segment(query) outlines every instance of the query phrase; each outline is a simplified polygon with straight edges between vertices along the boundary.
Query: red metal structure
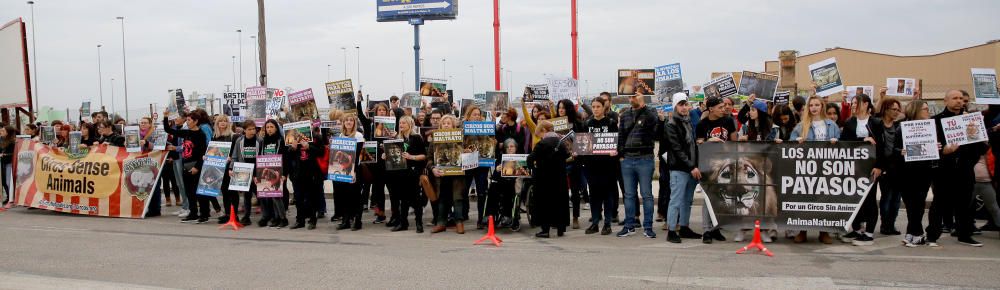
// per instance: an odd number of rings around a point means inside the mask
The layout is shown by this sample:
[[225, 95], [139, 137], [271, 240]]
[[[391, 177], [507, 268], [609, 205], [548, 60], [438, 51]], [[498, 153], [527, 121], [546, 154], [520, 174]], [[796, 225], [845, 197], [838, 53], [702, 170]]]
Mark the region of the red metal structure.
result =
[[574, 80], [579, 80], [578, 69], [578, 47], [577, 43], [578, 39], [577, 22], [577, 0], [571, 0], [571, 28], [572, 50], [572, 76]]
[[500, 30], [499, 13], [498, 9], [499, 7], [499, 0], [493, 0], [494, 20], [493, 26], [494, 28], [494, 43], [495, 77], [495, 90], [501, 90], [501, 85], [500, 78], [501, 80], [500, 47], [500, 41], [499, 28]]

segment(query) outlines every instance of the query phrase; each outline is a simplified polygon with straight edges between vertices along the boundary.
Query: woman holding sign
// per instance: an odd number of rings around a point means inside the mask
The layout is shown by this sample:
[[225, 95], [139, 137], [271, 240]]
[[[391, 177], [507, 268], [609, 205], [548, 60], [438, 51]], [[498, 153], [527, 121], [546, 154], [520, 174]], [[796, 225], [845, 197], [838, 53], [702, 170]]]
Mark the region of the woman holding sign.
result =
[[[183, 148], [181, 155], [183, 170], [182, 182], [185, 186], [185, 193], [189, 201], [190, 214], [181, 221], [186, 223], [190, 222], [203, 223], [207, 222], [210, 215], [210, 197], [198, 195], [196, 194], [199, 176], [207, 149], [208, 141], [201, 130], [201, 125], [210, 123], [207, 113], [203, 110], [197, 109], [188, 114], [185, 121], [188, 129], [174, 129], [171, 125], [168, 116], [170, 111], [164, 111], [163, 125], [166, 132], [184, 139]], [[98, 126], [102, 136], [114, 136], [110, 120]]]
[[[486, 196], [489, 184], [488, 181], [489, 167], [477, 167], [465, 171], [465, 193], [469, 192], [474, 182], [475, 183], [477, 202], [477, 229], [482, 229], [486, 227], [486, 223], [484, 214], [487, 200]], [[476, 105], [470, 105], [466, 109], [463, 120], [467, 122], [472, 122], [485, 121], [482, 112]], [[465, 204], [465, 209], [467, 212], [471, 205]], [[471, 150], [465, 148], [464, 153], [471, 153]], [[468, 198], [463, 199], [468, 203]]]
[[[455, 221], [456, 232], [460, 234], [464, 234], [464, 221], [468, 219], [464, 209], [465, 201], [464, 202], [465, 177], [461, 175], [457, 176], [446, 176], [444, 171], [435, 164], [438, 158], [432, 158], [427, 165], [436, 178], [436, 191], [439, 195], [438, 204], [438, 221], [432, 231], [434, 233], [445, 232], [449, 216], [452, 215]], [[442, 117], [440, 124], [440, 129], [456, 129], [459, 124], [459, 120], [453, 115], [448, 114]], [[434, 149], [432, 145], [429, 155], [434, 156]]]
[[418, 178], [420, 173], [425, 167], [426, 157], [425, 146], [422, 137], [414, 131], [415, 122], [411, 116], [403, 116], [399, 122], [399, 137], [403, 138], [403, 145], [404, 151], [401, 155], [406, 162], [406, 169], [395, 171], [386, 171], [390, 176], [388, 186], [392, 195], [397, 195], [400, 202], [400, 210], [398, 220], [399, 224], [393, 227], [392, 231], [407, 231], [409, 224], [407, 220], [408, 212], [411, 207], [414, 208], [416, 232], [423, 233], [422, 214], [426, 199], [418, 194], [419, 183]]
[[556, 227], [558, 236], [563, 236], [569, 221], [568, 202], [566, 176], [566, 161], [570, 156], [562, 142], [562, 138], [553, 131], [553, 124], [548, 121], [539, 121], [535, 135], [544, 136], [527, 158], [527, 166], [531, 169], [532, 179], [536, 180], [533, 198], [534, 204], [532, 218], [537, 219], [535, 223], [541, 226], [541, 231], [534, 235], [539, 238], [550, 238], [550, 227]]
[[[578, 219], [580, 215], [580, 209], [581, 199], [585, 200], [589, 200], [586, 184], [584, 182], [582, 167], [572, 159], [567, 163], [566, 168], [569, 179], [569, 185], [571, 196], [572, 208], [572, 229], [579, 229], [579, 224]], [[562, 99], [557, 104], [557, 117], [566, 117], [569, 124], [569, 129], [573, 132], [585, 132], [585, 129], [578, 115], [574, 104], [569, 99]]]
[[[258, 198], [262, 212], [262, 217], [258, 224], [259, 227], [268, 226], [272, 228], [282, 228], [287, 226], [288, 222], [286, 216], [286, 206], [282, 198]], [[264, 126], [263, 135], [259, 143], [257, 155], [265, 155], [284, 154], [287, 149], [280, 131], [278, 122], [272, 119], [268, 119]], [[282, 178], [279, 182], [283, 183], [285, 182]]]
[[[362, 185], [359, 179], [352, 183], [338, 182], [333, 182], [335, 212], [341, 216], [341, 223], [337, 226], [336, 230], [342, 230], [350, 228], [354, 231], [362, 229], [361, 220], [361, 207]], [[341, 127], [341, 132], [338, 137], [355, 138], [359, 145], [366, 141], [362, 133], [358, 131], [358, 118], [353, 114], [344, 114], [340, 119]], [[355, 159], [355, 166], [358, 166], [358, 159]], [[331, 161], [336, 160], [332, 156]]]
[[[813, 96], [808, 99], [806, 107], [801, 114], [801, 120], [792, 133], [790, 138], [801, 143], [808, 141], [812, 142], [819, 141], [827, 141], [832, 143], [836, 143], [841, 134], [840, 129], [834, 121], [828, 118], [824, 111], [826, 106], [824, 100], [816, 96]], [[828, 232], [820, 232], [819, 239], [823, 244], [832, 244], [833, 240]], [[806, 241], [806, 231], [800, 231], [794, 238], [794, 243], [802, 243]]]
[[[578, 164], [584, 167], [583, 171], [591, 188], [590, 207], [592, 212], [591, 217], [591, 224], [585, 232], [587, 234], [593, 234], [598, 232], [598, 227], [603, 220], [603, 226], [600, 230], [601, 235], [608, 235], [612, 233], [611, 224], [614, 214], [615, 202], [611, 195], [617, 195], [616, 187], [617, 177], [620, 171], [615, 171], [618, 163], [617, 151], [613, 150], [609, 156], [576, 156]], [[587, 120], [584, 130], [590, 133], [607, 133], [618, 132], [618, 124], [613, 122], [606, 114], [604, 104], [598, 99], [594, 99], [591, 104], [593, 114], [591, 118]]]
[[[871, 117], [873, 106], [869, 97], [863, 93], [854, 98], [852, 108], [852, 116], [845, 122], [844, 129], [841, 133], [840, 140], [851, 142], [868, 142], [876, 146], [876, 163], [881, 157], [879, 147], [883, 146], [884, 139], [882, 135], [884, 130], [880, 119]], [[875, 191], [878, 187], [872, 186], [862, 203], [860, 209], [851, 226], [852, 231], [840, 237], [842, 242], [850, 242], [857, 246], [868, 246], [874, 243], [873, 236], [878, 216], [878, 207], [875, 201]], [[879, 178], [883, 170], [877, 164], [870, 175], [875, 182], [888, 183]], [[882, 139], [883, 142], [877, 142], [876, 138]], [[865, 227], [861, 228], [863, 222]]]
[[[372, 164], [365, 164], [370, 170], [374, 180], [369, 184], [362, 184], [363, 195], [361, 203], [367, 204], [368, 193], [371, 192], [371, 202], [375, 209], [375, 219], [372, 223], [379, 224], [385, 222], [385, 195], [386, 181], [384, 178], [384, 162], [380, 161]], [[357, 117], [363, 132], [365, 140], [375, 140], [375, 129], [373, 120], [362, 111], [362, 98], [363, 94], [359, 90], [357, 104], [358, 112]], [[390, 117], [390, 109], [383, 103], [377, 103], [374, 108], [368, 108], [373, 110], [376, 117]], [[395, 218], [395, 212], [398, 211], [398, 203], [394, 203], [390, 200], [390, 209], [393, 213], [392, 218], [386, 226], [394, 226], [399, 222]]]

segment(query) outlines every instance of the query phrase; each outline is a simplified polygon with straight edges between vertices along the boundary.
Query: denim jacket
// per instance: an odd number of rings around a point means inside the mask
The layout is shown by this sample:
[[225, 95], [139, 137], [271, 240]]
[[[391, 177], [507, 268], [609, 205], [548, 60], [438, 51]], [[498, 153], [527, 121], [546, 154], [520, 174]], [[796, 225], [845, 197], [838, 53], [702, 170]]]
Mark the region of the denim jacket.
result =
[[[836, 139], [840, 137], [840, 128], [832, 120], [826, 119], [824, 121], [826, 124], [826, 132], [827, 140], [816, 140], [815, 132], [816, 128], [810, 128], [809, 135], [807, 136], [805, 141], [828, 141], [831, 139]], [[796, 140], [799, 138], [802, 131], [802, 125], [801, 121], [795, 128], [795, 130], [791, 133], [790, 140]]]

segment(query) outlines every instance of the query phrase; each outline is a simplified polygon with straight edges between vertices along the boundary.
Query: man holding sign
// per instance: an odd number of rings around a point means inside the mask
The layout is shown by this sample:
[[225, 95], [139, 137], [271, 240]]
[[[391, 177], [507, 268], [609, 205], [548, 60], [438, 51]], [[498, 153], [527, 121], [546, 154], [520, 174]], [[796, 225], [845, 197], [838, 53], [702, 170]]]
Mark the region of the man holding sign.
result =
[[[974, 229], [973, 188], [975, 182], [974, 167], [980, 157], [988, 148], [988, 144], [980, 142], [960, 145], [944, 133], [951, 127], [969, 126], [948, 118], [966, 114], [963, 92], [958, 90], [950, 90], [944, 98], [945, 110], [933, 117], [936, 122], [940, 122], [937, 132], [939, 142], [945, 145], [942, 150], [938, 168], [933, 185], [934, 196], [930, 210], [927, 231], [927, 241], [930, 246], [935, 247], [942, 232], [942, 224], [944, 217], [954, 214], [956, 222], [955, 230], [959, 243], [977, 247], [983, 246], [971, 237]], [[973, 125], [982, 126], [982, 122]], [[953, 140], [949, 144], [946, 140]]]

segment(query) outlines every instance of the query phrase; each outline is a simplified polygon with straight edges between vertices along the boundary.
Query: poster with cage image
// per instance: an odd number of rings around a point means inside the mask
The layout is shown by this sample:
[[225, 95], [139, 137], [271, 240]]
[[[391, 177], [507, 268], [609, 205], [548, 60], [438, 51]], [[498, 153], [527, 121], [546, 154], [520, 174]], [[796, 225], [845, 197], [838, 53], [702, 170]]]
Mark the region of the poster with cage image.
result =
[[298, 144], [302, 142], [312, 142], [313, 138], [312, 131], [312, 121], [298, 121], [300, 122], [287, 123], [283, 125], [285, 136], [284, 136], [286, 145]]
[[234, 161], [232, 169], [232, 175], [228, 189], [230, 190], [237, 191], [246, 192], [250, 190], [250, 185], [254, 172], [255, 164], [251, 163], [235, 162]]
[[168, 141], [168, 135], [164, 129], [162, 125], [157, 125], [154, 130], [152, 143], [153, 150], [166, 150], [166, 146]]
[[654, 92], [656, 104], [670, 104], [672, 103], [670, 98], [676, 93], [684, 91], [684, 85], [682, 77], [681, 65], [677, 63], [655, 67], [655, 88]]
[[733, 96], [737, 94], [737, 88], [736, 83], [731, 73], [726, 73], [708, 82], [702, 87], [705, 98], [723, 98]]
[[247, 87], [245, 93], [247, 105], [247, 111], [246, 118], [254, 121], [258, 127], [262, 127], [266, 120], [267, 96], [267, 92], [266, 87], [261, 86]]
[[808, 67], [812, 81], [816, 84], [816, 94], [822, 97], [825, 97], [837, 93], [842, 92], [844, 87], [835, 58], [829, 58], [810, 65]]
[[82, 139], [82, 132], [78, 131], [69, 132], [69, 144], [67, 147], [67, 151], [71, 154], [80, 154], [80, 147]]
[[1000, 95], [998, 95], [998, 85], [996, 73], [996, 70], [992, 68], [972, 68], [971, 70], [973, 83], [974, 101], [977, 104], [1000, 104]]
[[432, 132], [433, 159], [436, 169], [442, 170], [446, 176], [464, 175], [462, 168], [461, 159], [463, 136], [463, 129], [437, 129]]
[[232, 144], [231, 142], [221, 141], [210, 141], [208, 145], [207, 150], [205, 155], [208, 156], [220, 157], [225, 158], [229, 158], [231, 150]]
[[654, 69], [618, 69], [618, 95], [635, 95], [641, 92], [643, 95], [651, 95], [655, 94], [655, 76], [656, 74]]
[[319, 114], [313, 94], [312, 88], [306, 89], [290, 93], [288, 96], [289, 109], [288, 118], [293, 121], [312, 121], [314, 126], [318, 126], [320, 122]]
[[130, 153], [135, 153], [141, 151], [140, 138], [140, 130], [139, 126], [124, 126], [124, 134], [126, 151]]
[[379, 141], [367, 141], [363, 143], [363, 150], [359, 152], [359, 156], [358, 158], [360, 163], [376, 163], [379, 155], [378, 149], [379, 147]]
[[737, 93], [744, 100], [748, 98], [751, 94], [755, 94], [757, 98], [768, 101], [772, 101], [778, 85], [779, 79], [778, 75], [775, 75], [746, 71], [741, 72], [741, 78], [738, 86]]
[[486, 94], [486, 102], [483, 111], [490, 112], [499, 112], [506, 111], [509, 106], [509, 97], [508, 92], [500, 91], [487, 91]]
[[358, 142], [356, 139], [347, 137], [332, 138], [329, 146], [330, 152], [329, 167], [328, 165], [327, 179], [343, 183], [354, 183], [356, 179], [356, 174], [355, 167], [357, 155]]
[[352, 83], [350, 79], [343, 80], [325, 83], [330, 108], [340, 110], [346, 113], [353, 113], [357, 112], [356, 98], [354, 94]]
[[226, 173], [227, 160], [225, 157], [207, 156], [206, 157], [200, 170], [201, 173], [197, 187], [196, 194], [205, 196], [216, 197], [220, 195], [224, 177]]

